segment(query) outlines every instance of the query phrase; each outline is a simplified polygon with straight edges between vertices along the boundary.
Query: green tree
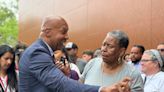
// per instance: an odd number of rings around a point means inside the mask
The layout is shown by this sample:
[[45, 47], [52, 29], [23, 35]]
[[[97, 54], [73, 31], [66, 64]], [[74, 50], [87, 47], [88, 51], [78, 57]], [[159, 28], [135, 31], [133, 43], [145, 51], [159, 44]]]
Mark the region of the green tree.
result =
[[[7, 44], [13, 46], [16, 44], [18, 35], [18, 21], [16, 15], [17, 15], [18, 5], [18, 0], [15, 0], [17, 4], [10, 3], [8, 6], [5, 2], [5, 0], [1, 2], [0, 3], [0, 45], [5, 44]], [[13, 9], [15, 10], [17, 11], [13, 11]], [[9, 3], [9, 2], [10, 1], [6, 2]]]

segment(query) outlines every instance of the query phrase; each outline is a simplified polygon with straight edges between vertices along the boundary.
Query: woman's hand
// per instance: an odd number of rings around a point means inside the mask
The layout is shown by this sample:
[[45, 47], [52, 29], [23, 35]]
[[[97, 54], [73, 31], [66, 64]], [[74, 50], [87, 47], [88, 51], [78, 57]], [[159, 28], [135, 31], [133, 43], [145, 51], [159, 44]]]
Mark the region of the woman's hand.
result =
[[128, 77], [125, 78], [121, 81], [110, 86], [104, 87], [99, 91], [101, 92], [130, 92], [130, 88], [129, 83], [131, 79]]
[[67, 60], [65, 58], [65, 64], [62, 62], [58, 60], [56, 60], [55, 64], [57, 68], [58, 68], [67, 76], [71, 75], [70, 74], [70, 66]]

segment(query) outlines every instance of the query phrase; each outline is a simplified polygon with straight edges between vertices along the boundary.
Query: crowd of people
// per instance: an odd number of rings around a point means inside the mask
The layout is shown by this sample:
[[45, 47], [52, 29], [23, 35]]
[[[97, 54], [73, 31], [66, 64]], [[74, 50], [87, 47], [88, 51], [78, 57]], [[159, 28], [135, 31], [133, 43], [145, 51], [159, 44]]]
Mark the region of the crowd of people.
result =
[[137, 44], [133, 45], [129, 53], [126, 52], [129, 44], [129, 40], [131, 40], [125, 32], [121, 30], [114, 30], [107, 33], [106, 36], [102, 42], [102, 46], [101, 46], [95, 50], [91, 50], [87, 49], [82, 52], [82, 56], [78, 58], [78, 49], [80, 48], [76, 43], [72, 42], [67, 42], [68, 38], [68, 32], [69, 28], [67, 22], [61, 17], [48, 16], [43, 20], [39, 37], [33, 44], [28, 47], [20, 42], [15, 48], [13, 48], [7, 45], [0, 45], [0, 92], [163, 92], [164, 90], [164, 43], [160, 43], [155, 49], [145, 49], [144, 45]]

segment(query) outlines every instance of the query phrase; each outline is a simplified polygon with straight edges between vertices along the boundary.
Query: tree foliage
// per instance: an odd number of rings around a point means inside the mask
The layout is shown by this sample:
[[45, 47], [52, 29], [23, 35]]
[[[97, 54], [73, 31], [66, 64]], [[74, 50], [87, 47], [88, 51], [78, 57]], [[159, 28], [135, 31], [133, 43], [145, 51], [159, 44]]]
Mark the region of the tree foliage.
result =
[[[1, 4], [0, 9], [0, 45], [5, 44], [7, 44], [13, 46], [16, 44], [18, 36], [18, 21], [16, 17], [16, 13], [18, 12], [15, 12], [11, 9], [14, 8], [18, 10], [17, 5], [19, 4], [14, 5], [10, 4], [12, 5], [10, 6], [2, 2], [0, 2], [0, 6]], [[16, 0], [17, 2], [18, 4], [18, 1]]]

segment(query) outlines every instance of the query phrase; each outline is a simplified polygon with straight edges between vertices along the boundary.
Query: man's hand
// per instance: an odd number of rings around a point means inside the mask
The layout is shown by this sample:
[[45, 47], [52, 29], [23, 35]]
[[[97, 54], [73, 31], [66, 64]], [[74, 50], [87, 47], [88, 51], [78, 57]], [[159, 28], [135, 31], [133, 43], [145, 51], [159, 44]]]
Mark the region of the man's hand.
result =
[[131, 79], [128, 77], [125, 78], [121, 81], [120, 82], [113, 85], [112, 86], [104, 87], [99, 91], [102, 92], [130, 92], [130, 88], [129, 83]]

